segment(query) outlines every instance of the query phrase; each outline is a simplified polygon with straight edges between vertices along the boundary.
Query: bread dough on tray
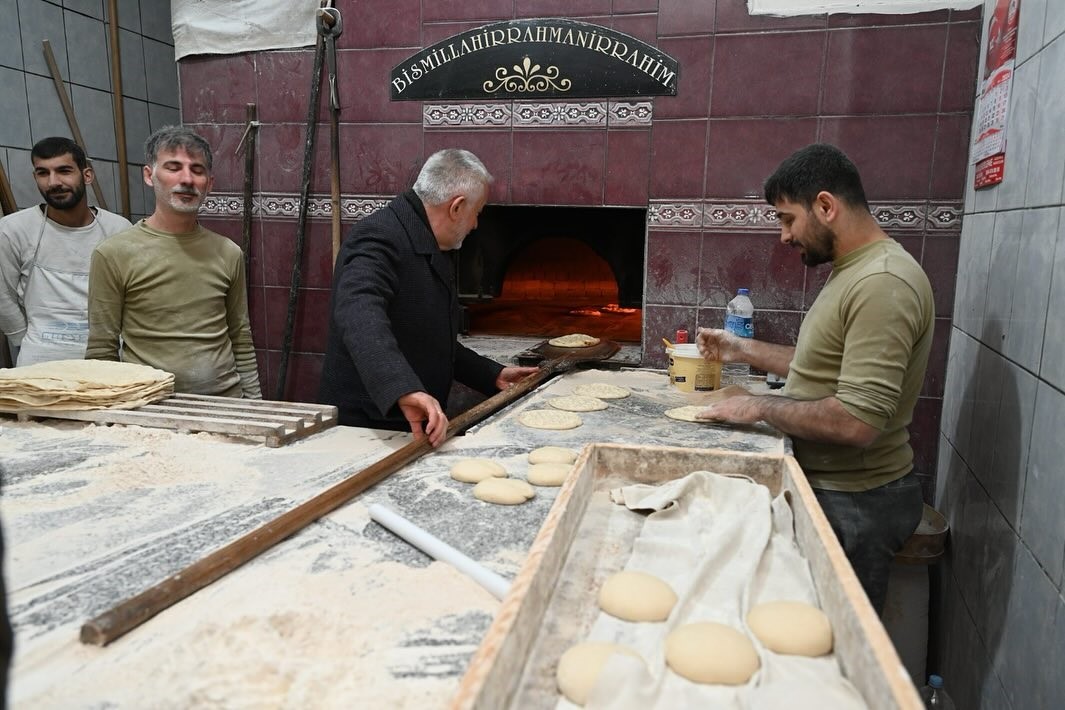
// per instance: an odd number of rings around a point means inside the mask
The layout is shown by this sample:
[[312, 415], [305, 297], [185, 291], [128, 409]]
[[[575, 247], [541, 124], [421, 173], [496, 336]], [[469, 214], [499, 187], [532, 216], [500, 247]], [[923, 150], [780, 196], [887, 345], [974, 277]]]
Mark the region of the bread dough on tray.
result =
[[573, 394], [577, 395], [593, 397], [600, 399], [621, 399], [630, 396], [631, 391], [626, 388], [605, 383], [590, 383], [578, 385], [573, 389]]
[[543, 446], [531, 451], [528, 456], [528, 461], [530, 464], [549, 463], [571, 463], [575, 462], [578, 456], [578, 452], [574, 450], [562, 447], [552, 446]]
[[575, 413], [552, 409], [550, 410], [527, 410], [518, 415], [518, 422], [530, 428], [557, 430], [574, 429], [582, 424], [581, 418]]
[[578, 395], [570, 395], [568, 396], [561, 396], [548, 399], [547, 404], [553, 408], [565, 411], [576, 412], [584, 412], [605, 410], [608, 406], [605, 402], [598, 398]]
[[556, 347], [573, 348], [588, 347], [596, 345], [600, 342], [599, 338], [585, 334], [576, 333], [557, 337], [549, 340], [548, 344]]
[[487, 478], [493, 477], [502, 478], [507, 476], [507, 472], [501, 464], [486, 458], [468, 458], [455, 463], [450, 470], [451, 477], [458, 481], [468, 483], [477, 483]]

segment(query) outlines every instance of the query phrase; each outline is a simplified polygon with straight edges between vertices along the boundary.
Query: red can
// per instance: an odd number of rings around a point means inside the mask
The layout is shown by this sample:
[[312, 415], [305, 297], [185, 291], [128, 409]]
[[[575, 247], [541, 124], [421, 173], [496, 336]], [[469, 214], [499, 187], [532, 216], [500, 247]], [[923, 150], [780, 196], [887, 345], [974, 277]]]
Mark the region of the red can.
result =
[[678, 329], [675, 334], [674, 343], [679, 344], [688, 343], [688, 331], [685, 329]]

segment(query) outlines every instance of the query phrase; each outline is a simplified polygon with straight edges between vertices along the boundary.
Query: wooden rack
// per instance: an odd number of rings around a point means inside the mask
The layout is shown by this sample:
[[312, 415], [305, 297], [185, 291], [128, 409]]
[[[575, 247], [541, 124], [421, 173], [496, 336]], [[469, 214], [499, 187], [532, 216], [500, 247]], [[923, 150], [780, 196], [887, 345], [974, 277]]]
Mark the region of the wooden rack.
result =
[[176, 394], [165, 399], [133, 409], [105, 409], [62, 411], [43, 409], [6, 410], [10, 414], [15, 414], [19, 421], [45, 418], [62, 419], [109, 424], [135, 425], [186, 432], [209, 432], [252, 437], [263, 436], [267, 447], [279, 447], [319, 431], [336, 425], [338, 415], [336, 406], [276, 401], [241, 399], [208, 395]]

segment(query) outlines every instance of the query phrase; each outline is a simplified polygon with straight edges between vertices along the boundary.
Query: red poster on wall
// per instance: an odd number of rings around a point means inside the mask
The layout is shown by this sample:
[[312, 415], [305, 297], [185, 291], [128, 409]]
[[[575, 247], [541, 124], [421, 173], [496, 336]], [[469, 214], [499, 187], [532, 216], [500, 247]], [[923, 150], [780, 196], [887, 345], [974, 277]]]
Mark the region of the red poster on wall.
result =
[[977, 124], [971, 158], [975, 164], [974, 185], [976, 189], [986, 188], [1001, 182], [1004, 176], [1005, 156], [1005, 133], [1016, 53], [1017, 32], [1020, 0], [998, 0], [988, 20], [987, 45], [981, 77], [981, 89], [977, 102], [975, 119]]

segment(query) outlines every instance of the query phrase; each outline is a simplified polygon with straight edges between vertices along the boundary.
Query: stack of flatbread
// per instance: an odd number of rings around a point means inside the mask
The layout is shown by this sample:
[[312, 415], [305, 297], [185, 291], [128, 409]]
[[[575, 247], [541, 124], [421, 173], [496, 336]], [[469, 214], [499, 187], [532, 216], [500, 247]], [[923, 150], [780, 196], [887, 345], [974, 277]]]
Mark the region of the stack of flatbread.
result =
[[61, 360], [8, 369], [0, 369], [0, 407], [8, 411], [29, 409], [76, 410], [109, 408], [130, 409], [173, 395], [175, 375], [155, 368], [129, 363], [98, 360]]

